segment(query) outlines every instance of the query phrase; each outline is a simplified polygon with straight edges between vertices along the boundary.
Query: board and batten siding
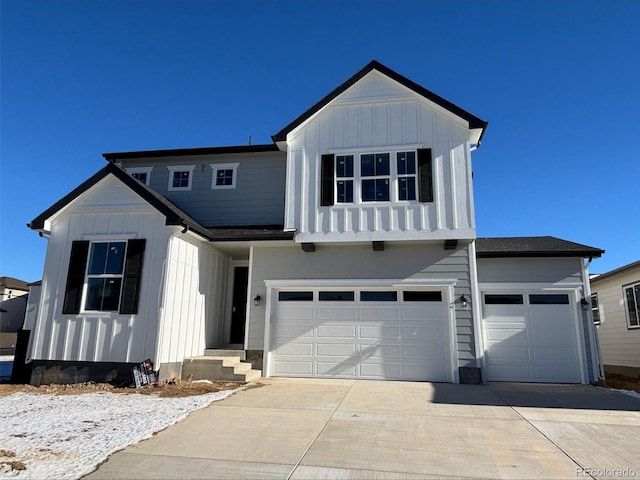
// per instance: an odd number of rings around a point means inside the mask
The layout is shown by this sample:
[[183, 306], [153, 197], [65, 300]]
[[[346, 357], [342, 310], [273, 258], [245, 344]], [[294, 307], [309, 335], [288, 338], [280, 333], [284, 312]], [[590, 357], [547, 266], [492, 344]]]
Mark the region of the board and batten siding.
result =
[[[283, 247], [263, 247], [257, 246], [253, 247], [249, 298], [259, 295], [266, 299], [265, 280], [335, 280], [338, 287], [343, 279], [358, 280], [380, 279], [431, 280], [455, 279], [454, 296], [471, 295], [468, 253], [466, 246], [455, 251], [443, 250], [441, 243], [409, 242], [401, 244], [385, 243], [385, 250], [380, 252], [372, 251], [371, 245], [318, 245], [314, 253], [304, 253], [299, 246]], [[459, 365], [475, 367], [474, 331], [471, 311], [456, 307], [456, 333]], [[248, 350], [264, 350], [265, 314], [266, 301], [257, 307], [250, 303], [248, 328]]]
[[[150, 176], [149, 186], [169, 199], [203, 226], [274, 225], [283, 225], [284, 214], [286, 153], [282, 152], [267, 152], [248, 154], [205, 155], [122, 160], [122, 168], [153, 166]], [[213, 189], [212, 182], [214, 171], [210, 165], [238, 163], [235, 188]], [[194, 165], [191, 190], [168, 190], [170, 172], [167, 166]]]
[[596, 327], [598, 332], [602, 357], [605, 366], [618, 366], [640, 368], [640, 328], [629, 329], [625, 310], [626, 306], [623, 286], [640, 282], [640, 266], [604, 278], [599, 281], [596, 277], [591, 284], [592, 293], [597, 293], [599, 305], [601, 323]]
[[[468, 123], [377, 72], [373, 70], [359, 82], [335, 99], [316, 115], [288, 136], [287, 180], [288, 188], [285, 210], [285, 228], [298, 231], [296, 240], [300, 242], [329, 241], [355, 241], [409, 239], [475, 238]], [[412, 202], [374, 202], [320, 206], [320, 159], [323, 154], [353, 154], [356, 163], [361, 153], [414, 150], [420, 148], [431, 148], [433, 161], [434, 201], [426, 203]]]
[[160, 310], [161, 320], [160, 324], [158, 361], [160, 365], [167, 364], [169, 369], [175, 368], [172, 364], [181, 363], [185, 358], [202, 355], [206, 347], [218, 347], [222, 345], [222, 331], [227, 274], [229, 266], [229, 259], [214, 248], [204, 242], [190, 235], [180, 235], [171, 238], [168, 252], [163, 299]]
[[[92, 362], [138, 362], [155, 356], [158, 322], [158, 299], [168, 239], [174, 229], [165, 226], [165, 218], [138, 196], [113, 177], [107, 177], [79, 197], [50, 220], [51, 232], [46, 252], [41, 291], [41, 299], [30, 344], [29, 359]], [[72, 243], [76, 240], [105, 241], [120, 241], [133, 238], [147, 239], [141, 281], [138, 314], [119, 314], [115, 312], [81, 312], [77, 314], [61, 314]]]

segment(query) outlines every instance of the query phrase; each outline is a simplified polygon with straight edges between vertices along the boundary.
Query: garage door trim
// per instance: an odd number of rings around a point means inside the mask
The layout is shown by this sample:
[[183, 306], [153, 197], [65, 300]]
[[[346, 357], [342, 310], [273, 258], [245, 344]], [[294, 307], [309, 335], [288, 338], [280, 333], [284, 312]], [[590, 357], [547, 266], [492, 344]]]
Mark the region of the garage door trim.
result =
[[442, 302], [445, 307], [445, 321], [447, 325], [450, 376], [453, 383], [459, 383], [457, 345], [455, 318], [454, 289], [457, 279], [413, 279], [409, 280], [399, 279], [308, 279], [301, 280], [290, 279], [286, 280], [265, 280], [266, 294], [264, 337], [265, 366], [264, 373], [266, 377], [272, 376], [273, 362], [271, 331], [271, 323], [277, 309], [279, 291], [294, 290], [345, 290], [349, 289], [360, 290], [364, 289], [373, 290], [420, 290], [429, 289], [442, 291]]

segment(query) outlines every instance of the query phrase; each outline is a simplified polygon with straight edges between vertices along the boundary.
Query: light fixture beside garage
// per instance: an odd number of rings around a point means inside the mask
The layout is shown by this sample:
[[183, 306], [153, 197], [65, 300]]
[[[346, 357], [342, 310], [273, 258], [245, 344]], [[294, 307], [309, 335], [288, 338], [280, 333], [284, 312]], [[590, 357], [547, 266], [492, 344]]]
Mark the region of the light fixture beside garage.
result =
[[464, 294], [460, 297], [459, 301], [462, 308], [465, 309], [468, 307], [469, 300]]
[[261, 296], [258, 294], [253, 300], [254, 306], [258, 307], [259, 305], [260, 307], [261, 300]]
[[583, 296], [580, 302], [581, 307], [583, 311], [587, 311], [589, 308], [589, 303]]

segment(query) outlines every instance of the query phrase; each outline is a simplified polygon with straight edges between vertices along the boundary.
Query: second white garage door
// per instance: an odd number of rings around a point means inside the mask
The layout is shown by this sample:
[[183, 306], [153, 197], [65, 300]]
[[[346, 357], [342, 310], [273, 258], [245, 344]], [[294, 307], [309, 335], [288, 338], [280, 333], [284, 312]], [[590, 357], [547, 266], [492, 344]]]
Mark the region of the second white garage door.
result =
[[492, 381], [581, 383], [580, 354], [573, 311], [568, 294], [539, 292], [483, 293], [483, 316], [485, 345], [486, 379]]
[[302, 290], [282, 290], [276, 293], [276, 303], [271, 325], [270, 375], [277, 376], [384, 379], [399, 380], [452, 381], [451, 367], [450, 326], [442, 291], [367, 290], [363, 289], [337, 290], [306, 289]]

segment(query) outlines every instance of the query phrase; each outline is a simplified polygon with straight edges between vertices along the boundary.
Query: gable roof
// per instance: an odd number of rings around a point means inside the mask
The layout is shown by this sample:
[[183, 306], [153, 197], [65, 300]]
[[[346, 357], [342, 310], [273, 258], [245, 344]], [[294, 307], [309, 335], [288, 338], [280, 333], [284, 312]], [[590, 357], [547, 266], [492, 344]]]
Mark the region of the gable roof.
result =
[[110, 175], [114, 176], [166, 217], [166, 225], [188, 227], [205, 238], [211, 239], [211, 233], [168, 199], [151, 189], [141, 182], [133, 178], [113, 163], [110, 163], [31, 221], [27, 226], [32, 229], [41, 231], [44, 227], [45, 221], [68, 205], [85, 192], [103, 179]]
[[636, 268], [640, 268], [640, 260], [627, 264], [615, 269], [605, 273], [595, 276], [590, 280], [592, 284], [604, 279], [615, 276], [615, 275], [629, 271], [630, 271]]
[[478, 142], [478, 146], [481, 141], [488, 123], [445, 99], [383, 65], [376, 60], [372, 60], [370, 63], [332, 91], [318, 102], [277, 133], [271, 137], [276, 142], [281, 142], [286, 140], [287, 134], [299, 126], [325, 106], [356, 83], [374, 69], [406, 87], [423, 97], [435, 103], [461, 118], [468, 121], [470, 129], [482, 129]]
[[541, 236], [539, 237], [497, 237], [493, 238], [487, 237], [476, 239], [476, 254], [477, 258], [533, 257], [573, 257], [592, 258], [599, 257], [604, 254], [604, 250], [576, 243], [550, 236]]
[[19, 279], [13, 277], [5, 276], [0, 276], [0, 286], [9, 289], [15, 289], [27, 291], [29, 290], [29, 283]]

